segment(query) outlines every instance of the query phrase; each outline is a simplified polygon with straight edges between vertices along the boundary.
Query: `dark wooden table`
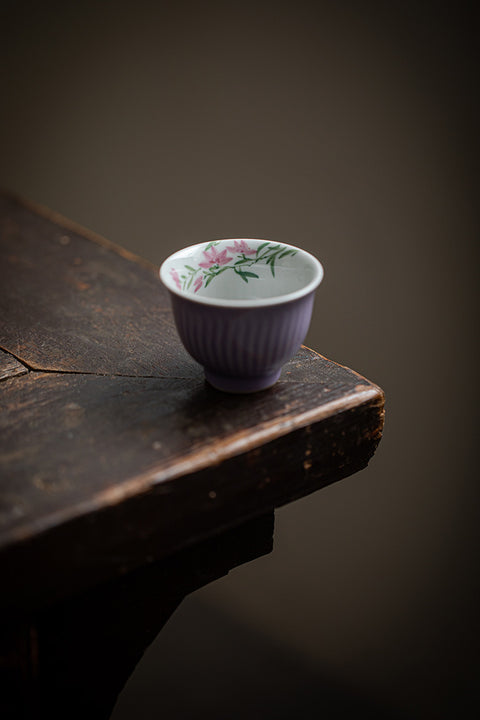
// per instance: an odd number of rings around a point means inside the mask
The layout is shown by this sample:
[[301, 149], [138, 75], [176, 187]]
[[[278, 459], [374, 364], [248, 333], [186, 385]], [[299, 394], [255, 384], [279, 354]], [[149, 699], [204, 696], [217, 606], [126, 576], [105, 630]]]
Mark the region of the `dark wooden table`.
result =
[[[113, 669], [110, 683], [103, 674], [104, 697], [94, 713], [91, 698], [87, 717], [107, 717], [114, 699], [145, 646], [186, 593], [224, 573], [234, 565], [268, 551], [271, 545], [273, 509], [364, 468], [377, 447], [382, 432], [384, 396], [376, 384], [304, 347], [284, 369], [280, 381], [271, 389], [249, 396], [226, 395], [207, 385], [201, 368], [186, 354], [176, 334], [167, 295], [159, 281], [157, 268], [51, 212], [2, 193], [0, 200], [0, 604], [3, 620], [3, 667], [10, 689], [28, 688], [28, 716], [52, 715], [52, 704], [83, 677], [83, 685], [98, 687], [105, 658], [119, 657], [117, 629], [129, 630], [135, 651]], [[92, 641], [99, 649], [100, 665], [84, 675]], [[10, 691], [8, 711], [14, 714], [19, 705]], [[105, 620], [112, 603], [119, 609], [114, 619]], [[88, 622], [79, 622], [84, 607], [89, 607]], [[83, 629], [72, 642], [72, 626]], [[150, 630], [145, 634], [140, 628], [147, 617]], [[74, 645], [76, 660], [65, 661]]]

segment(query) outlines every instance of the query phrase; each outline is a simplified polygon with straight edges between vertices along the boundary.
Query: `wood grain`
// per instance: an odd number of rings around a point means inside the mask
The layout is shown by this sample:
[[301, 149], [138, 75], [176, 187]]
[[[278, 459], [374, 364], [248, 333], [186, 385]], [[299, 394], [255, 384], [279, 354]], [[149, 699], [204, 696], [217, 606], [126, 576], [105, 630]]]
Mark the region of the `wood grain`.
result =
[[[23, 539], [78, 515], [121, 502], [132, 496], [163, 485], [167, 494], [173, 481], [258, 448], [297, 429], [314, 424], [338, 410], [346, 410], [345, 392], [349, 392], [352, 406], [377, 400], [375, 388], [365, 385], [351, 386], [357, 380], [344, 370], [309, 351], [303, 351], [310, 356], [310, 382], [280, 382], [271, 390], [251, 396], [232, 396], [215, 391], [202, 379], [132, 378], [31, 372], [26, 376], [7, 381], [2, 386], [0, 428], [1, 467], [4, 479], [0, 515], [0, 546]], [[313, 383], [314, 367], [320, 382]]]
[[0, 381], [15, 376], [26, 374], [29, 371], [26, 367], [10, 354], [0, 350]]
[[201, 367], [188, 356], [176, 335], [168, 300], [158, 278], [157, 269], [52, 213], [0, 194], [0, 346], [30, 372], [0, 382], [0, 570], [9, 590], [0, 599], [2, 606], [26, 607], [33, 602], [45, 602], [142, 565], [146, 556], [160, 558], [333, 482], [364, 467], [378, 446], [383, 426], [383, 393], [374, 383], [304, 347], [284, 368], [281, 379], [272, 389], [249, 396], [225, 395], [206, 384]]
[[17, 199], [0, 194], [0, 346], [34, 369], [54, 371], [98, 373], [162, 377], [196, 377], [200, 372], [197, 364], [191, 359], [178, 342], [166, 292], [159, 281], [157, 269], [145, 263], [135, 263], [109, 247], [90, 240], [60, 223], [59, 215], [53, 220], [45, 215], [34, 212]]

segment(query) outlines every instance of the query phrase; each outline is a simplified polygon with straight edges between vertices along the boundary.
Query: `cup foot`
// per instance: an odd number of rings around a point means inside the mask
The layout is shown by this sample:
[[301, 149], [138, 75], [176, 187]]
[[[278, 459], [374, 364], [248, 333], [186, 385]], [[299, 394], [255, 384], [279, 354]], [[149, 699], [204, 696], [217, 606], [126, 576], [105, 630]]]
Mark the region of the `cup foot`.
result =
[[251, 393], [266, 389], [272, 386], [278, 379], [281, 373], [281, 369], [263, 375], [252, 377], [239, 377], [225, 376], [211, 371], [205, 368], [205, 376], [207, 381], [215, 388], [222, 391], [230, 393]]

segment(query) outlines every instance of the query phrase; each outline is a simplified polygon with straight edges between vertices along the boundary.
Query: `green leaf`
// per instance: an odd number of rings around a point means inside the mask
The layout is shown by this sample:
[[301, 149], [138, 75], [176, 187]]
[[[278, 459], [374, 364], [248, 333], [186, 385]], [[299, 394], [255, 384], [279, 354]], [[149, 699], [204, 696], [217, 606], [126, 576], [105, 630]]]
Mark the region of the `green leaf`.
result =
[[257, 258], [262, 249], [269, 245], [269, 242], [264, 242], [258, 247], [256, 252]]
[[244, 281], [248, 283], [247, 273], [238, 269], [239, 268], [235, 267], [234, 268], [235, 273], [241, 277]]
[[189, 270], [189, 271], [196, 272], [195, 268], [192, 267], [188, 265], [185, 265], [185, 268]]
[[188, 289], [189, 289], [192, 283], [193, 279], [193, 275], [191, 275], [186, 287]]
[[275, 277], [275, 270], [274, 266], [275, 262], [275, 256], [276, 255], [272, 256], [272, 262], [270, 263], [271, 273], [272, 271], [272, 276]]
[[207, 287], [213, 279], [216, 276], [212, 274], [213, 275], [209, 275], [205, 283], [205, 287]]
[[285, 251], [279, 255], [279, 259], [280, 259], [295, 252], [295, 251], [289, 249]]
[[254, 278], [258, 278], [260, 277], [256, 274], [252, 272], [246, 271], [241, 271], [242, 276], [250, 277]]
[[209, 243], [208, 243], [206, 247], [205, 246], [205, 251], [208, 251], [210, 248], [218, 243], [218, 241], [213, 241]]

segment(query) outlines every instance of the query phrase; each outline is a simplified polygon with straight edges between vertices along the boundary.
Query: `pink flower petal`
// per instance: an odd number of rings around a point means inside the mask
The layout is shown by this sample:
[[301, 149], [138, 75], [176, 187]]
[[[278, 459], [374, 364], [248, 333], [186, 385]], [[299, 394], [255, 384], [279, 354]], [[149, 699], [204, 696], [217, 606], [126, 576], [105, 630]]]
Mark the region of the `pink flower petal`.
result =
[[181, 289], [181, 284], [180, 279], [177, 272], [174, 268], [171, 268], [170, 272], [171, 276], [175, 283], [178, 289]]
[[256, 250], [251, 248], [245, 240], [234, 240], [234, 244], [226, 247], [230, 251], [239, 254], [251, 255], [256, 253]]
[[227, 264], [231, 259], [232, 261], [232, 257], [227, 255], [227, 249], [225, 248], [221, 253], [217, 254], [216, 261], [217, 265], [223, 265]]
[[201, 267], [207, 269], [217, 264], [220, 265], [225, 265], [233, 258], [227, 255], [227, 249], [224, 249], [220, 254], [214, 245], [208, 250], [203, 251], [203, 253], [205, 260], [198, 265]]

